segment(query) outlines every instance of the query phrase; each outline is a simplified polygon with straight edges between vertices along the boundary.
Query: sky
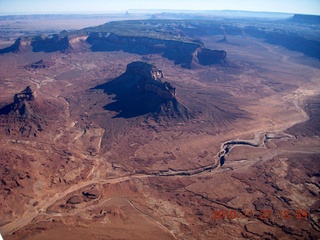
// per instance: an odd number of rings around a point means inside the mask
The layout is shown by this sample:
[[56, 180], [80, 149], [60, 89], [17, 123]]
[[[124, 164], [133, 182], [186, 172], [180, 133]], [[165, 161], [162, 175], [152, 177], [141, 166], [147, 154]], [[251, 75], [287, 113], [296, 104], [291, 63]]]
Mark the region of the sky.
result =
[[43, 13], [91, 13], [95, 12], [99, 13], [118, 12], [124, 12], [131, 9], [161, 9], [184, 10], [236, 10], [257, 11], [274, 12], [297, 13], [311, 14], [320, 15], [320, 0], [0, 0], [0, 14], [14, 14], [18, 13], [22, 14]]

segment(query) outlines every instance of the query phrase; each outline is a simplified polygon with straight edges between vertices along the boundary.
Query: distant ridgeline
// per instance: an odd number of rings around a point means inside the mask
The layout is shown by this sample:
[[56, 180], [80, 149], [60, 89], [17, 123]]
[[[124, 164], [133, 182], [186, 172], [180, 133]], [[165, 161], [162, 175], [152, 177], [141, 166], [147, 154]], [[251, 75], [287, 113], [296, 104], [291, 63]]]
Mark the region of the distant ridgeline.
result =
[[320, 25], [320, 16], [316, 15], [308, 15], [300, 14], [296, 14], [292, 17], [291, 21], [294, 22], [300, 23], [315, 24]]
[[152, 19], [148, 20], [120, 21], [111, 22], [95, 27], [86, 28], [81, 30], [70, 32], [64, 30], [60, 34], [56, 34], [48, 36], [42, 36], [18, 38], [14, 44], [7, 48], [0, 50], [0, 53], [32, 51], [37, 52], [53, 52], [58, 51], [67, 52], [96, 51], [123, 51], [142, 55], [147, 54], [160, 54], [164, 57], [185, 68], [189, 68], [196, 63], [202, 65], [223, 64], [228, 62], [226, 61], [227, 53], [223, 50], [217, 50], [207, 49], [202, 42], [196, 39], [201, 36], [220, 36], [225, 39], [229, 35], [248, 35], [257, 38], [262, 38], [268, 43], [281, 46], [291, 50], [300, 52], [308, 56], [316, 58], [320, 60], [320, 39], [315, 30], [320, 30], [319, 16], [298, 15], [294, 15], [291, 19], [263, 22], [263, 20], [256, 21], [251, 19], [243, 22], [240, 20], [229, 20], [230, 24], [221, 21], [203, 20], [156, 20]]

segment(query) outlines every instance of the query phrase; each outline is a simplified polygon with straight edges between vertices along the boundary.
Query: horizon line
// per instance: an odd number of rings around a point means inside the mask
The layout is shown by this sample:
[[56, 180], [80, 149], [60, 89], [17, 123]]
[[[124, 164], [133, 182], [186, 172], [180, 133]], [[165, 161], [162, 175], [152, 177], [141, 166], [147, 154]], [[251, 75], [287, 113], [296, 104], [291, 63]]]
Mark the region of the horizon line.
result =
[[129, 13], [130, 15], [130, 11], [134, 11], [135, 14], [139, 13], [148, 14], [149, 11], [151, 13], [149, 14], [162, 13], [170, 12], [172, 13], [176, 12], [187, 13], [206, 13], [223, 12], [256, 13], [281, 14], [298, 14], [307, 15], [320, 16], [320, 15], [307, 13], [282, 12], [280, 12], [274, 11], [276, 12], [268, 11], [262, 11], [240, 10], [224, 9], [218, 10], [214, 9], [210, 10], [201, 10], [179, 9], [127, 9], [129, 10], [125, 10], [103, 11], [68, 11], [46, 12], [0, 12], [1, 17], [2, 16], [8, 15], [73, 15], [80, 14], [87, 15], [92, 14], [96, 15], [101, 14], [125, 14]]

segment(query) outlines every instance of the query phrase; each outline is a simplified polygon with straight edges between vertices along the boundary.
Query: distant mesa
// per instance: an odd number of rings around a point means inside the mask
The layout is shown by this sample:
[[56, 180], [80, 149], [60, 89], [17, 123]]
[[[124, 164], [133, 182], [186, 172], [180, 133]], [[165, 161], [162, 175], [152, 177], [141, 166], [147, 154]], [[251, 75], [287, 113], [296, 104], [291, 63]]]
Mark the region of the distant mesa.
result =
[[24, 67], [27, 69], [44, 69], [49, 68], [52, 64], [53, 66], [53, 62], [41, 59], [40, 60], [32, 63]]
[[133, 53], [141, 55], [152, 54], [162, 54], [162, 56], [170, 60], [173, 60], [175, 64], [180, 64], [184, 67], [190, 68], [193, 57], [193, 53], [202, 45], [198, 43], [184, 42], [164, 39], [147, 37], [141, 36], [121, 36], [116, 34], [110, 33], [102, 33], [97, 32], [90, 34], [87, 40], [92, 46], [91, 49], [93, 51], [119, 51], [121, 50], [126, 52]]
[[[165, 58], [174, 61], [174, 64], [179, 65], [184, 68], [191, 68], [193, 63], [198, 63], [206, 65], [218, 64], [226, 61], [226, 53], [221, 51], [206, 49], [201, 41], [184, 41], [168, 39], [156, 38], [145, 36], [133, 36], [127, 35], [123, 36], [112, 33], [95, 32], [85, 35], [66, 35], [67, 31], [62, 33], [48, 36], [42, 36], [19, 38], [16, 41], [13, 45], [7, 48], [0, 50], [0, 53], [19, 52], [31, 51], [36, 52], [59, 52], [78, 51], [78, 52], [91, 51], [95, 52], [102, 51], [123, 51], [140, 55], [155, 54], [160, 54]], [[47, 64], [40, 61], [27, 66], [29, 68], [46, 68]], [[208, 60], [201, 61], [204, 57]], [[197, 59], [201, 59], [199, 63]], [[207, 59], [209, 56], [211, 60]]]
[[[196, 41], [189, 42], [166, 39], [137, 36], [122, 36], [111, 33], [102, 33], [96, 32], [91, 34], [90, 34], [87, 40], [92, 46], [91, 49], [93, 51], [117, 51], [121, 50], [126, 52], [140, 54], [138, 55], [153, 54], [162, 54], [162, 56], [170, 60], [173, 60], [175, 64], [181, 64], [182, 67], [187, 68], [191, 68], [193, 62], [195, 62], [195, 56], [200, 53], [202, 59], [202, 52], [210, 52], [206, 50], [210, 50], [204, 48], [204, 44], [200, 41], [196, 40]], [[225, 61], [226, 54], [211, 54], [210, 57], [214, 59], [206, 61], [206, 65], [212, 64], [216, 64]], [[199, 62], [201, 65], [202, 61]]]
[[67, 35], [64, 32], [60, 34], [56, 34], [47, 36], [42, 35], [33, 37], [20, 37], [16, 40], [14, 44], [6, 48], [0, 50], [0, 54], [8, 53], [12, 52], [13, 53], [25, 52], [29, 51], [38, 52], [48, 52], [46, 53], [61, 51], [59, 52], [76, 51], [86, 51], [89, 49], [90, 45], [86, 42], [87, 36]]
[[314, 24], [320, 25], [320, 16], [316, 15], [311, 15], [299, 14], [295, 14], [290, 20], [290, 21], [299, 23]]
[[188, 119], [188, 111], [176, 98], [176, 89], [168, 82], [163, 80], [164, 76], [162, 71], [158, 69], [153, 65], [145, 62], [131, 62], [127, 66], [126, 72], [117, 78], [102, 85], [97, 86], [96, 89], [103, 89], [108, 94], [115, 94], [114, 100], [116, 101], [105, 106], [105, 109], [118, 112], [117, 117], [129, 118], [136, 117], [143, 115], [149, 115], [151, 114], [156, 117], [166, 116], [171, 118], [184, 119]]

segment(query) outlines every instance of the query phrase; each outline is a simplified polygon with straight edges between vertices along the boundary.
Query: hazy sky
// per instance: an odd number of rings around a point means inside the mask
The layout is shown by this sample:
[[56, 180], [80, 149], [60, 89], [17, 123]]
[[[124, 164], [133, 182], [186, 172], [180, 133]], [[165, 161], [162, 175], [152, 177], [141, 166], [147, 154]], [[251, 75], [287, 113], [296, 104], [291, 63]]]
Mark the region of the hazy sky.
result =
[[21, 13], [69, 13], [73, 12], [77, 13], [82, 12], [101, 12], [124, 11], [131, 9], [172, 9], [195, 10], [237, 10], [260, 11], [276, 12], [299, 13], [313, 14], [320, 15], [320, 0], [0, 0], [0, 14]]

